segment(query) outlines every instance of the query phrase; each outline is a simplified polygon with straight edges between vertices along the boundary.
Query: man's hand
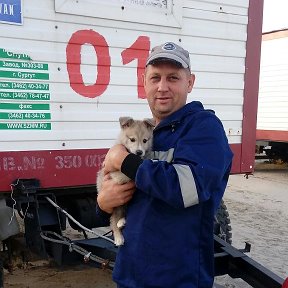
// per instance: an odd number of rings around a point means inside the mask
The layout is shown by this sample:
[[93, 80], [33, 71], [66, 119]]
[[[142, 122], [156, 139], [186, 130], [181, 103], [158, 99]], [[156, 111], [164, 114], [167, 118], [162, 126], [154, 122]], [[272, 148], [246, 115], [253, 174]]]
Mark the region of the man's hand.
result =
[[134, 193], [135, 189], [135, 183], [132, 181], [129, 182], [124, 184], [117, 184], [107, 175], [106, 175], [103, 182], [102, 183], [101, 191], [98, 191], [97, 201], [100, 208], [107, 213], [111, 214], [112, 213], [114, 208], [125, 204], [129, 201], [130, 201]]
[[107, 174], [108, 172], [119, 171], [121, 170], [121, 166], [123, 161], [125, 158], [129, 153], [123, 145], [119, 144], [117, 144], [110, 148], [106, 156], [103, 165], [104, 163], [104, 174]]

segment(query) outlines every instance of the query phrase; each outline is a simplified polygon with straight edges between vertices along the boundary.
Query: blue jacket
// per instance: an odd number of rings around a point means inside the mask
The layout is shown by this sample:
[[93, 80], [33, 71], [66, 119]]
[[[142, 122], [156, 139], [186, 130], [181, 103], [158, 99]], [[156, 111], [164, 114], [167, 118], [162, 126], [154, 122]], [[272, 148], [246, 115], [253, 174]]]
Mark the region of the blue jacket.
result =
[[152, 160], [144, 160], [137, 169], [135, 181], [137, 189], [127, 209], [126, 225], [123, 231], [125, 243], [119, 250], [113, 274], [113, 279], [120, 287], [131, 288], [197, 288], [209, 288], [213, 287], [214, 270], [213, 225], [214, 215], [222, 197], [227, 183], [231, 166], [232, 154], [222, 125], [220, 121], [211, 110], [205, 110], [200, 102], [191, 102], [165, 119], [154, 129], [153, 150]]

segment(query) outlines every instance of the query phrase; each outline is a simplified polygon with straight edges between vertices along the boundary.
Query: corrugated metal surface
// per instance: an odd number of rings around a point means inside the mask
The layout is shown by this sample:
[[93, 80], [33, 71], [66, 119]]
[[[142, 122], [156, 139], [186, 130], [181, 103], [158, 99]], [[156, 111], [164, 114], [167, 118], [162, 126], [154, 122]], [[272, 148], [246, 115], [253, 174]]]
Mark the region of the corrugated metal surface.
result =
[[[258, 105], [257, 128], [259, 130], [284, 131], [288, 132], [288, 53], [287, 55], [288, 47], [288, 30], [268, 34], [263, 37], [264, 41], [262, 41], [261, 63]], [[269, 140], [275, 140], [274, 138]]]
[[[50, 93], [50, 100], [16, 100], [2, 94], [1, 103], [50, 104], [48, 111], [20, 109], [9, 108], [9, 110], [1, 109], [2, 113], [35, 113], [28, 119], [19, 121], [19, 119], [1, 119], [0, 123], [43, 122], [52, 124], [46, 129], [28, 129], [22, 125], [15, 129], [0, 129], [0, 151], [7, 151], [36, 150], [108, 148], [113, 142], [118, 130], [118, 116], [128, 115], [138, 118], [151, 117], [146, 100], [137, 98], [137, 61], [135, 60], [123, 66], [121, 53], [135, 42], [141, 35], [150, 41], [151, 47], [166, 41], [179, 41], [190, 51], [193, 70], [196, 75], [196, 85], [189, 98], [202, 101], [206, 107], [214, 109], [223, 122], [230, 143], [241, 143], [243, 110], [243, 98], [246, 46], [246, 36], [249, 0], [227, 1], [183, 1], [180, 28], [176, 25], [169, 27], [152, 24], [145, 24], [143, 19], [138, 23], [127, 21], [119, 21], [71, 14], [71, 5], [83, 5], [81, 12], [84, 8], [89, 9], [89, 1], [62, 1], [61, 13], [55, 13], [55, 3], [51, 0], [42, 1], [30, 0], [24, 2], [23, 10], [24, 22], [22, 26], [0, 24], [1, 49], [15, 53], [26, 54], [32, 59], [31, 63], [41, 63], [48, 64], [48, 71], [33, 71], [49, 74], [49, 79], [34, 80], [4, 77], [0, 78], [1, 82], [34, 83], [49, 83], [49, 89], [43, 92]], [[66, 52], [67, 44], [73, 34], [81, 30], [91, 30], [103, 36], [108, 45], [111, 59], [110, 82], [101, 96], [92, 98], [81, 96], [70, 87], [66, 61]], [[88, 43], [81, 47], [81, 71], [85, 85], [93, 84], [98, 75], [96, 54], [92, 45]], [[44, 117], [43, 112], [50, 113], [51, 119], [41, 119], [36, 117]], [[2, 71], [16, 70], [6, 66], [0, 69]], [[17, 92], [36, 92], [27, 88]], [[1, 88], [0, 93], [15, 91]], [[0, 60], [22, 62], [13, 58]], [[175, 5], [180, 5], [182, 1], [175, 1]], [[63, 12], [67, 6], [67, 14]], [[21, 74], [16, 77], [25, 77]], [[125, 16], [125, 10], [121, 12]]]

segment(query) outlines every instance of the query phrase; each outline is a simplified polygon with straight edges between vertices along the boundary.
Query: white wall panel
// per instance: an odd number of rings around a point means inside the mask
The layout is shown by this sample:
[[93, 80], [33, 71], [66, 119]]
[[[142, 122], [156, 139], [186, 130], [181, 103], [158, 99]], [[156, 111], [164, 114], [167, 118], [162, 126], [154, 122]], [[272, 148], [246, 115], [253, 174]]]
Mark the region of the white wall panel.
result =
[[262, 130], [288, 131], [288, 53], [287, 55], [288, 47], [288, 37], [287, 37], [276, 38], [268, 40], [262, 41], [261, 63], [258, 108], [257, 123], [257, 129]]
[[[25, 62], [48, 64], [48, 69], [44, 71], [19, 69], [15, 72], [27, 72], [40, 77], [42, 72], [48, 74], [50, 79], [22, 79], [11, 76], [3, 77], [4, 73], [14, 70], [0, 67], [0, 102], [5, 104], [0, 110], [1, 115], [0, 124], [0, 150], [8, 152], [11, 147], [15, 150], [35, 150], [108, 148], [113, 142], [119, 130], [118, 118], [127, 114], [138, 119], [151, 116], [146, 100], [138, 98], [137, 85], [137, 61], [133, 60], [129, 64], [123, 65], [121, 53], [135, 42], [138, 37], [143, 36], [149, 39], [151, 47], [167, 41], [181, 42], [190, 52], [192, 68], [196, 76], [195, 88], [189, 96], [189, 100], [201, 100], [207, 108], [215, 110], [217, 115], [222, 121], [230, 143], [241, 143], [243, 111], [243, 97], [248, 15], [249, 0], [237, 0], [233, 1], [223, 0], [195, 1], [187, 0], [183, 1], [183, 8], [177, 15], [182, 17], [178, 24], [165, 27], [163, 24], [148, 23], [149, 14], [139, 21], [128, 19], [123, 21], [93, 17], [89, 10], [85, 17], [81, 15], [84, 5], [75, 15], [72, 8], [66, 11], [61, 8], [56, 13], [54, 0], [39, 1], [38, 0], [23, 1], [23, 17], [24, 21], [22, 26], [0, 24], [1, 49], [10, 52], [28, 55], [32, 60], [0, 58], [0, 61]], [[67, 44], [73, 34], [81, 29], [100, 33], [108, 44], [111, 61], [110, 80], [105, 91], [99, 96], [90, 98], [81, 95], [70, 86], [66, 62], [66, 52]], [[99, 76], [97, 67], [98, 61], [93, 47], [88, 42], [81, 48], [81, 72], [86, 86], [94, 83]], [[40, 115], [50, 113], [51, 119], [38, 119], [40, 123], [48, 123], [50, 128], [33, 130], [21, 129], [4, 129], [2, 124], [25, 123], [36, 121], [30, 117]], [[49, 88], [42, 90], [5, 88], [1, 87], [4, 82], [10, 83], [27, 84], [32, 83], [49, 84]], [[31, 98], [35, 94], [40, 95], [49, 94], [49, 99], [36, 100]], [[11, 112], [28, 119], [3, 119], [11, 116]], [[16, 108], [17, 104], [31, 105], [31, 110]], [[25, 98], [17, 98], [18, 92], [27, 92]], [[283, 97], [280, 90], [277, 97]], [[46, 110], [41, 110], [44, 105]]]
[[242, 15], [247, 16], [247, 8], [249, 4], [249, 0], [241, 1], [243, 0], [231, 1], [227, 0], [223, 1], [212, 0], [208, 1], [200, 1], [186, 0], [184, 5], [188, 8], [195, 9], [212, 11], [220, 13], [227, 14]]

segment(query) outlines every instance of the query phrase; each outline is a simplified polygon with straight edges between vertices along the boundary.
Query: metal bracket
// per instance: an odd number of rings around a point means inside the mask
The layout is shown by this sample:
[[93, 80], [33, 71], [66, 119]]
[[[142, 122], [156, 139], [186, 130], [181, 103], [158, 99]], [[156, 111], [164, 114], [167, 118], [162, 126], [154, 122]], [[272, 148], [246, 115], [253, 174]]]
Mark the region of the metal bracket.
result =
[[[7, 206], [12, 208], [16, 208], [21, 217], [22, 217], [21, 212], [21, 205], [24, 203], [34, 202], [34, 196], [39, 188], [40, 188], [40, 181], [37, 179], [17, 179], [11, 183], [11, 187], [13, 194], [13, 198], [7, 197], [6, 200], [6, 204]], [[15, 203], [16, 200], [16, 205]]]
[[284, 281], [285, 280], [280, 277], [257, 262], [252, 259], [242, 252], [248, 250], [250, 251], [251, 245], [247, 243], [243, 250], [239, 250], [235, 248], [218, 237], [219, 236], [214, 235], [214, 247], [215, 255], [214, 253], [215, 265], [215, 276], [218, 276], [227, 274], [233, 278], [241, 278], [250, 285], [255, 288], [281, 288]]

